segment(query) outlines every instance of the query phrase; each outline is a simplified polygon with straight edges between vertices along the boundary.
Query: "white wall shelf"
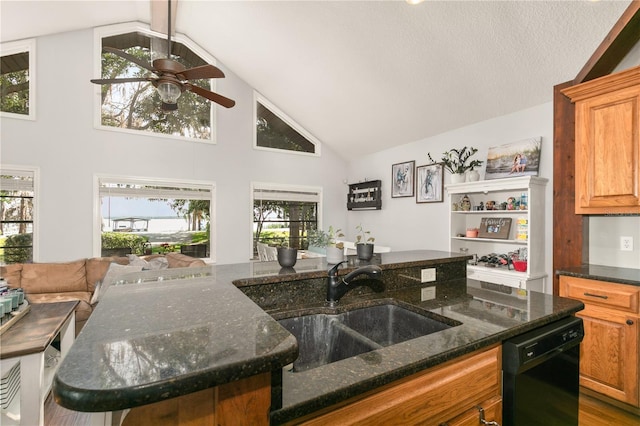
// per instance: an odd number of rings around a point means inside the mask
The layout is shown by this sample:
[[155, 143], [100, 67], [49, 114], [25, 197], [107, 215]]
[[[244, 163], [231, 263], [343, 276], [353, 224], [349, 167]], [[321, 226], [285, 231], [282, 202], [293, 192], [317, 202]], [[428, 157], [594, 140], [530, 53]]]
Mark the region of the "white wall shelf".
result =
[[[455, 252], [464, 251], [479, 258], [492, 253], [505, 254], [525, 248], [528, 254], [527, 272], [519, 272], [503, 266], [497, 267], [488, 267], [481, 263], [477, 265], [468, 265], [467, 274], [469, 278], [526, 290], [545, 291], [546, 278], [544, 245], [545, 231], [545, 188], [548, 180], [544, 178], [527, 176], [510, 178], [445, 185], [449, 198], [449, 213], [450, 251]], [[483, 217], [493, 218], [502, 217], [513, 219], [507, 239], [482, 238], [469, 238], [465, 236], [467, 228], [478, 228]], [[527, 199], [527, 209], [501, 210], [457, 211], [452, 208], [453, 203], [457, 203], [466, 194], [471, 200], [472, 207], [479, 206], [481, 201], [486, 207], [487, 201], [495, 201], [497, 207], [511, 196], [519, 200], [524, 193]], [[518, 238], [518, 219], [526, 220], [527, 228], [527, 239]]]

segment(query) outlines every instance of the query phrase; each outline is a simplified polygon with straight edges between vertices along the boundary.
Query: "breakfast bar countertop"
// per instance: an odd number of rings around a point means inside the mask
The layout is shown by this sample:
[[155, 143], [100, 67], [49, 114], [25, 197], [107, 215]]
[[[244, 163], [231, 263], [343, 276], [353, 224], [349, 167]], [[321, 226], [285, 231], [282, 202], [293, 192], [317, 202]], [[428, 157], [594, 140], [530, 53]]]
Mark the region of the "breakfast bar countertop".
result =
[[[287, 282], [300, 288], [307, 280], [321, 282], [328, 272], [325, 259], [300, 259], [293, 270], [282, 270], [276, 262], [262, 262], [192, 268], [181, 271], [146, 271], [128, 276], [110, 287], [61, 364], [54, 378], [53, 393], [59, 404], [72, 410], [90, 412], [116, 411], [168, 399], [266, 372], [278, 371], [298, 358], [298, 345], [294, 337], [273, 318], [278, 316], [260, 306], [245, 294], [260, 284], [267, 291], [272, 291], [274, 284]], [[436, 300], [421, 302], [420, 286], [391, 288], [381, 293], [345, 296], [343, 308], [353, 304], [401, 303], [458, 321], [461, 325], [300, 373], [282, 372], [282, 407], [272, 412], [272, 422], [276, 423], [304, 415], [358, 393], [363, 392], [517, 335], [575, 313], [585, 307], [581, 302], [534, 292], [523, 298], [486, 290], [476, 282], [462, 278], [462, 294], [447, 294], [445, 290]], [[439, 265], [446, 277], [448, 269], [463, 268], [468, 257], [453, 253], [432, 251], [382, 253], [375, 262], [390, 276], [395, 268], [397, 276], [416, 281], [414, 277], [406, 277], [408, 270]], [[352, 269], [358, 265], [350, 262], [344, 267]], [[321, 306], [323, 300], [311, 301]]]
[[579, 278], [589, 279], [610, 282], [614, 283], [640, 286], [640, 269], [616, 267], [599, 265], [588, 264], [579, 266], [562, 268], [555, 272], [559, 275], [564, 275]]

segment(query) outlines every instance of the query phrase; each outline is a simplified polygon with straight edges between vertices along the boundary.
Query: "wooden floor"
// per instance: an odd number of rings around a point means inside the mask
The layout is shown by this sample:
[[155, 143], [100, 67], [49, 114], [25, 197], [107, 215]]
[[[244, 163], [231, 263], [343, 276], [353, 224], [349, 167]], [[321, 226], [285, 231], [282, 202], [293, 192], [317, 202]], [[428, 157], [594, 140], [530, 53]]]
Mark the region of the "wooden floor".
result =
[[[581, 393], [580, 397], [579, 426], [636, 426], [640, 425], [640, 417], [587, 395]], [[89, 424], [89, 418], [87, 414], [70, 411], [59, 406], [49, 397], [45, 404], [45, 426], [85, 426]]]

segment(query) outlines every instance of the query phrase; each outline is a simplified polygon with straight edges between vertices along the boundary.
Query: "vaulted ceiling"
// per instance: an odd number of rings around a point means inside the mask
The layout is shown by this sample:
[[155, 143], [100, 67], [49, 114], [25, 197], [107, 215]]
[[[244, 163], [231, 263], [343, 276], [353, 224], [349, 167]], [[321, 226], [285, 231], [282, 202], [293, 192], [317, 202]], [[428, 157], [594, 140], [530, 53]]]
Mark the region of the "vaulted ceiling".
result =
[[[316, 137], [346, 158], [381, 150], [551, 101], [554, 85], [574, 78], [629, 4], [630, 0], [616, 1], [429, 1], [413, 6], [401, 1], [226, 1], [178, 0], [175, 30], [186, 35], [291, 117]], [[129, 1], [2, 1], [0, 5], [0, 40], [7, 41], [128, 21], [150, 22], [149, 0]]]

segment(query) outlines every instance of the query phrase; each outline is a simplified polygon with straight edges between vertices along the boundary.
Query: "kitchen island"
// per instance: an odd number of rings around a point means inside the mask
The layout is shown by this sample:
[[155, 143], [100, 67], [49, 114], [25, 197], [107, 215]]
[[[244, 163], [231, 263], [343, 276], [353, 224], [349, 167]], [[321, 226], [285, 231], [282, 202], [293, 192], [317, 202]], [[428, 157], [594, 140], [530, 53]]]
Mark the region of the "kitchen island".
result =
[[[347, 293], [337, 309], [344, 310], [383, 303], [399, 304], [441, 316], [455, 325], [445, 330], [302, 372], [291, 372], [286, 367], [298, 357], [298, 345], [294, 337], [279, 324], [277, 319], [324, 310], [325, 282], [328, 266], [323, 259], [301, 259], [292, 269], [282, 270], [276, 262], [268, 262], [213, 266], [185, 271], [147, 271], [127, 277], [111, 287], [92, 315], [54, 378], [54, 395], [60, 405], [78, 411], [101, 412], [116, 411], [164, 401], [267, 374], [271, 378], [270, 414], [265, 413], [264, 424], [288, 422], [407, 377], [482, 349], [494, 347], [509, 338], [573, 314], [583, 308], [582, 302], [531, 292], [525, 299], [485, 289], [480, 284], [466, 280], [466, 262], [469, 257], [453, 253], [430, 251], [380, 253], [371, 261], [383, 270], [383, 289], [366, 282]], [[436, 269], [436, 281], [421, 283], [421, 269]], [[363, 263], [350, 257], [340, 275], [355, 269]]]

